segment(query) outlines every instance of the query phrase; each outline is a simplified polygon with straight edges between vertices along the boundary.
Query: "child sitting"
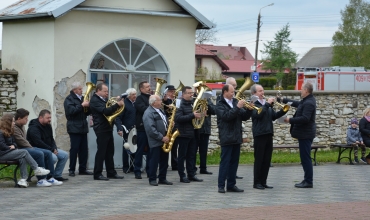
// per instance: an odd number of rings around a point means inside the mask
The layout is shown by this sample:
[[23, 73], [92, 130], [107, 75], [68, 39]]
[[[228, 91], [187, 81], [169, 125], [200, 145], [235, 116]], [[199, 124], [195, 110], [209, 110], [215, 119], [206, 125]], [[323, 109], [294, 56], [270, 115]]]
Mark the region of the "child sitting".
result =
[[362, 148], [361, 149], [361, 153], [362, 153], [360, 160], [361, 162], [366, 164], [367, 163], [365, 157], [366, 149], [362, 138], [358, 128], [358, 122], [356, 118], [352, 118], [351, 121], [351, 125], [348, 127], [347, 132], [347, 144], [350, 145], [354, 146], [354, 161], [355, 163], [359, 163], [358, 156], [358, 147]]

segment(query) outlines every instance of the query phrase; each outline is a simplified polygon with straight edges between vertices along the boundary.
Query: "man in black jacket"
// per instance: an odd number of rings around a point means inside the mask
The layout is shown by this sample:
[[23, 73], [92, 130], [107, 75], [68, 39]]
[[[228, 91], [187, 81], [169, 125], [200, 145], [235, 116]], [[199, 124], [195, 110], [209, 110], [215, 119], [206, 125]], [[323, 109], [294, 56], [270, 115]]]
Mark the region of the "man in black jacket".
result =
[[244, 190], [240, 189], [236, 186], [236, 174], [238, 166], [240, 153], [240, 146], [242, 143], [242, 121], [248, 120], [252, 114], [252, 110], [247, 110], [243, 108], [246, 102], [244, 99], [239, 101], [233, 97], [234, 95], [234, 87], [227, 84], [222, 89], [222, 95], [216, 106], [217, 120], [217, 124], [219, 131], [219, 136], [221, 148], [221, 159], [219, 168], [218, 185], [218, 193], [225, 193], [225, 181], [227, 178], [227, 192], [244, 192]]
[[51, 150], [54, 163], [57, 162], [54, 174], [54, 178], [51, 178], [47, 181], [53, 185], [58, 185], [63, 184], [58, 181], [65, 181], [69, 178], [63, 178], [62, 175], [65, 165], [68, 159], [68, 154], [67, 152], [57, 148], [53, 135], [53, 131], [51, 125], [51, 112], [45, 109], [40, 111], [38, 118], [34, 119], [30, 121], [28, 130], [27, 131], [27, 139], [31, 146], [36, 146], [40, 148]]
[[302, 85], [301, 93], [302, 101], [296, 101], [285, 98], [282, 98], [283, 103], [292, 102], [291, 106], [296, 107], [297, 109], [293, 117], [293, 118], [286, 117], [284, 121], [291, 124], [290, 132], [292, 137], [298, 139], [301, 162], [304, 172], [304, 179], [301, 183], [295, 184], [295, 187], [300, 188], [313, 188], [313, 167], [311, 159], [311, 146], [316, 134], [316, 125], [315, 121], [316, 113], [316, 100], [312, 94], [313, 90], [313, 84], [307, 82]]
[[139, 84], [139, 89], [141, 93], [137, 98], [135, 104], [136, 114], [136, 118], [137, 142], [137, 150], [135, 156], [134, 164], [134, 168], [135, 178], [138, 179], [142, 179], [141, 174], [142, 160], [145, 148], [147, 150], [146, 165], [146, 171], [148, 175], [149, 169], [149, 162], [150, 158], [149, 153], [149, 148], [147, 136], [145, 132], [145, 130], [142, 118], [146, 109], [148, 108], [149, 104], [149, 99], [151, 90], [150, 85], [147, 81], [144, 81]]
[[[175, 120], [178, 129], [180, 134], [177, 138], [179, 144], [178, 151], [178, 171], [180, 178], [180, 182], [186, 183], [190, 183], [190, 179], [192, 181], [200, 182], [204, 180], [198, 179], [195, 175], [194, 163], [195, 161], [195, 143], [194, 128], [192, 124], [192, 119], [197, 118], [201, 118], [202, 114], [195, 111], [193, 111], [192, 103], [193, 104], [192, 98], [194, 93], [191, 87], [185, 85], [182, 90], [182, 98], [180, 106], [176, 111]], [[186, 159], [186, 164], [187, 178], [185, 173], [184, 162]]]
[[[94, 173], [94, 180], [109, 180], [109, 178], [118, 179], [122, 179], [123, 177], [118, 175], [114, 167], [114, 148], [113, 129], [113, 125], [110, 124], [105, 116], [109, 116], [114, 114], [123, 104], [123, 100], [120, 100], [115, 104], [107, 108], [106, 104], [108, 96], [108, 88], [106, 84], [101, 83], [96, 86], [96, 91], [93, 95], [90, 101], [90, 108], [93, 118], [93, 128], [95, 133], [97, 137], [97, 151], [95, 156]], [[104, 160], [106, 168], [107, 177], [102, 175]]]
[[262, 108], [262, 110], [258, 115], [257, 111], [253, 111], [252, 116], [252, 121], [253, 123], [252, 127], [254, 142], [254, 176], [253, 188], [264, 190], [265, 188], [270, 189], [274, 187], [267, 185], [267, 179], [271, 161], [273, 149], [273, 136], [274, 130], [272, 122], [284, 115], [286, 113], [282, 110], [276, 113], [272, 106], [275, 100], [274, 98], [270, 98], [266, 101], [264, 97], [264, 90], [262, 86], [258, 84], [254, 84], [250, 89], [252, 95], [258, 97], [257, 101], [255, 101], [254, 105], [259, 108]]
[[[123, 144], [126, 143], [128, 138], [129, 132], [135, 125], [136, 110], [134, 104], [136, 100], [137, 94], [136, 90], [134, 88], [130, 88], [126, 90], [127, 97], [124, 101], [125, 107], [124, 111], [115, 119], [115, 123], [117, 130], [118, 136], [119, 134], [122, 138], [123, 136]], [[123, 168], [123, 172], [125, 173], [129, 173], [131, 168], [132, 170], [130, 171], [133, 171], [133, 164], [129, 170], [130, 165], [129, 164], [129, 160], [127, 151], [124, 149], [122, 153]], [[131, 160], [133, 160], [135, 154], [130, 154]]]
[[[69, 176], [75, 177], [75, 170], [77, 159], [77, 155], [79, 162], [79, 175], [92, 175], [93, 173], [87, 170], [88, 146], [87, 138], [88, 128], [87, 120], [86, 119], [90, 112], [88, 108], [89, 106], [89, 100], [84, 100], [84, 96], [82, 96], [82, 85], [78, 82], [74, 82], [72, 85], [72, 89], [69, 94], [66, 98], [64, 102], [65, 115], [67, 119], [67, 131], [70, 137], [70, 141], [71, 145], [70, 153]], [[88, 111], [84, 112], [86, 108]]]

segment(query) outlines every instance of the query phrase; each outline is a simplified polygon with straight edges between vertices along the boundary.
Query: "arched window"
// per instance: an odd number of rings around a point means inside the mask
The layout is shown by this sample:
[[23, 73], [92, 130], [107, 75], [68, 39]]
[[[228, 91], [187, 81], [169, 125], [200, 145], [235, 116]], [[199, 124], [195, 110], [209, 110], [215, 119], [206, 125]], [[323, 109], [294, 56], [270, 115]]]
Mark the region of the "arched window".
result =
[[143, 81], [148, 81], [151, 85], [152, 90], [154, 90], [156, 85], [155, 77], [161, 78], [168, 80], [169, 71], [167, 63], [161, 54], [151, 45], [139, 39], [130, 38], [128, 39], [121, 39], [110, 43], [105, 46], [96, 53], [90, 64], [89, 72], [90, 74], [90, 81], [96, 84], [102, 82], [106, 83], [109, 87], [110, 91], [110, 96], [116, 96], [122, 94], [129, 88], [134, 88], [138, 89], [138, 84]]

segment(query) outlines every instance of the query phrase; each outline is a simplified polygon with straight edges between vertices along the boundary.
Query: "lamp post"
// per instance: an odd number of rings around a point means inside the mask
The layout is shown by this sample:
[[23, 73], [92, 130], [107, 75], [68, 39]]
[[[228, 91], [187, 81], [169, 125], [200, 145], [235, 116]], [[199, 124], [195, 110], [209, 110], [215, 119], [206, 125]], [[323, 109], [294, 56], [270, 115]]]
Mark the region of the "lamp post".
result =
[[256, 42], [255, 55], [254, 68], [254, 72], [258, 71], [257, 70], [258, 51], [259, 37], [260, 30], [261, 24], [260, 25], [261, 15], [261, 10], [266, 7], [271, 6], [272, 6], [275, 4], [273, 3], [270, 4], [265, 6], [261, 8], [260, 8], [258, 16], [257, 31]]

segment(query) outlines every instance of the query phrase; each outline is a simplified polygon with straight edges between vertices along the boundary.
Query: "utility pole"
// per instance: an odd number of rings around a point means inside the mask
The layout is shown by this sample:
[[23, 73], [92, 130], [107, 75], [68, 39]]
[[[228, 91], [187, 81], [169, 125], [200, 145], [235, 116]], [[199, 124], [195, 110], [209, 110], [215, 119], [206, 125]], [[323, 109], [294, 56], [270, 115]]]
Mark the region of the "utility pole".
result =
[[260, 9], [259, 12], [258, 17], [257, 30], [256, 43], [255, 54], [254, 69], [255, 67], [254, 72], [258, 71], [257, 70], [258, 53], [259, 37], [260, 30], [261, 24], [261, 10], [266, 7], [271, 6], [272, 6], [275, 4], [273, 3], [270, 4], [265, 6]]

